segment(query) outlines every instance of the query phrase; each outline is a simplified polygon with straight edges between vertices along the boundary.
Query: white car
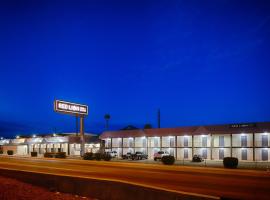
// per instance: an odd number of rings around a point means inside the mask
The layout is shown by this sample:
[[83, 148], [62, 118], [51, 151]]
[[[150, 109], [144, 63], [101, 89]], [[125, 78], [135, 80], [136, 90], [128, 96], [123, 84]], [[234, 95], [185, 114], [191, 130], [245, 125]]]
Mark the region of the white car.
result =
[[117, 151], [109, 151], [108, 153], [110, 154], [112, 158], [113, 158], [117, 157], [118, 153], [117, 155]]
[[171, 155], [167, 152], [163, 151], [158, 151], [158, 152], [154, 154], [154, 159], [156, 162], [159, 158], [159, 160], [164, 156], [166, 156]]

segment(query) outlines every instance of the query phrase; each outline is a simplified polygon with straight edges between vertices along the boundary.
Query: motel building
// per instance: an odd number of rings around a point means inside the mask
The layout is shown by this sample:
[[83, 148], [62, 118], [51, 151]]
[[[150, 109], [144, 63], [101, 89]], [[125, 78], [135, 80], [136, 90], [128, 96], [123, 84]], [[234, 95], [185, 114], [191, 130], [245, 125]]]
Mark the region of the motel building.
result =
[[[3, 154], [7, 154], [8, 149], [14, 151], [14, 155], [26, 156], [31, 154], [31, 152], [37, 152], [38, 156], [42, 156], [46, 152], [66, 152], [66, 156], [80, 156], [81, 147], [81, 143], [80, 136], [77, 136], [76, 133], [63, 133], [59, 134], [38, 135], [26, 136], [18, 136], [14, 139], [8, 139], [0, 138], [0, 150], [2, 150]], [[100, 139], [95, 134], [85, 133], [85, 152], [91, 152], [96, 153], [100, 148]]]
[[265, 122], [261, 123], [231, 124], [226, 125], [206, 126], [197, 126], [173, 128], [147, 129], [124, 130], [116, 131], [104, 131], [99, 138], [105, 141], [105, 151], [116, 151], [119, 157], [129, 152], [133, 153], [139, 151], [148, 154], [149, 159], [153, 159], [153, 154], [161, 150], [164, 151], [174, 156], [178, 160], [191, 160], [194, 155], [201, 155], [203, 158], [211, 160], [223, 160], [224, 157], [236, 157], [241, 161], [270, 161], [270, 138], [270, 122]]

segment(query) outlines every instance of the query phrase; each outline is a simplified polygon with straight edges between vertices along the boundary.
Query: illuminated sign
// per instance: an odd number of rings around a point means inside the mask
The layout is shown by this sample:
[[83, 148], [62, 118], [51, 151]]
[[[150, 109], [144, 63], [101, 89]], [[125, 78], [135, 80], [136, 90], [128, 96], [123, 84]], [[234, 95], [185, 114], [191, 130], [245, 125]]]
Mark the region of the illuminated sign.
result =
[[69, 102], [60, 100], [55, 100], [54, 103], [54, 110], [57, 112], [69, 114], [82, 115], [88, 115], [88, 107], [89, 106], [85, 105], [74, 103]]
[[248, 128], [255, 127], [256, 127], [256, 124], [254, 123], [248, 123], [246, 124], [232, 124], [231, 123], [230, 128], [247, 128], [250, 127]]

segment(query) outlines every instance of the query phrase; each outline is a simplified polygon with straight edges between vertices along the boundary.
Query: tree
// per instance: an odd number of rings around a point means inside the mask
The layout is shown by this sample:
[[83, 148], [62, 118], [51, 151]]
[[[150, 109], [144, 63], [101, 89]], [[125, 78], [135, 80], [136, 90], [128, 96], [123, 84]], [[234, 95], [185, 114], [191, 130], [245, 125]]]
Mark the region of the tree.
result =
[[152, 127], [152, 125], [148, 123], [144, 125], [144, 129], [151, 129]]
[[111, 117], [109, 114], [105, 114], [104, 117], [104, 118], [106, 122], [106, 129], [108, 129], [109, 123], [109, 121]]

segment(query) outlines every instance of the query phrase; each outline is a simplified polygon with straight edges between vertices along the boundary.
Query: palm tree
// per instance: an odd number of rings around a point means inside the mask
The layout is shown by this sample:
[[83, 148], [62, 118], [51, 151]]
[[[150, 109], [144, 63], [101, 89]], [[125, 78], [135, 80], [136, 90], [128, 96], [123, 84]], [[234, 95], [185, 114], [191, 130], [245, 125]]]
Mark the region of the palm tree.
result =
[[108, 129], [109, 123], [110, 118], [111, 118], [110, 114], [106, 114], [105, 113], [104, 118], [106, 121], [106, 129]]

